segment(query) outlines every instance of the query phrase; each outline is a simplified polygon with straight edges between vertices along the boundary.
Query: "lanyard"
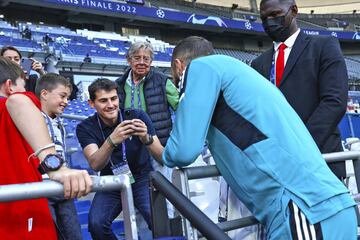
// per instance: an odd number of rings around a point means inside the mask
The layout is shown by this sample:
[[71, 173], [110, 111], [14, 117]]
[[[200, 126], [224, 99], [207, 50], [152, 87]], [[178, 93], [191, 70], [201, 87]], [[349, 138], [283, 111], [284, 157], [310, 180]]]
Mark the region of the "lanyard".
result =
[[66, 150], [65, 139], [65, 132], [63, 127], [61, 123], [60, 122], [59, 118], [56, 118], [58, 127], [60, 131], [62, 139], [62, 142], [61, 142], [56, 138], [55, 133], [53, 127], [52, 121], [48, 115], [44, 113], [43, 113], [46, 119], [46, 122], [48, 126], [50, 132], [50, 136], [52, 140], [52, 142], [56, 145], [61, 145], [65, 154]]
[[276, 81], [275, 72], [275, 51], [272, 58], [272, 60], [270, 74], [270, 82], [275, 85]]
[[140, 94], [140, 87], [138, 84], [137, 88], [132, 80], [131, 83], [131, 108], [135, 109], [134, 108], [134, 103], [135, 87], [137, 91], [138, 103], [138, 109], [142, 109]]
[[[122, 160], [125, 162], [127, 162], [126, 154], [126, 150], [125, 141], [122, 141]], [[105, 135], [102, 129], [101, 123], [98, 114], [96, 114], [99, 128], [100, 128], [101, 132], [104, 142], [106, 141]], [[121, 112], [121, 111], [119, 111], [120, 120], [120, 124], [123, 120], [123, 118]], [[113, 167], [114, 165], [114, 164], [111, 159], [111, 156], [110, 159], [110, 163]], [[117, 148], [116, 146], [115, 150]]]

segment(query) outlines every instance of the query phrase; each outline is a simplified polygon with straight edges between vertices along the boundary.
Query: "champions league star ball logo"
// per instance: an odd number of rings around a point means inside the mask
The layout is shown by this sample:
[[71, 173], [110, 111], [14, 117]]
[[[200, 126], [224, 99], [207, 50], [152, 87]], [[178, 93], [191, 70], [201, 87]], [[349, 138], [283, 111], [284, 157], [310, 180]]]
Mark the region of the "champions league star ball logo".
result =
[[356, 34], [355, 32], [352, 38], [352, 39], [356, 40], [360, 40], [360, 33], [358, 32], [356, 32]]
[[332, 32], [331, 35], [331, 36], [336, 37], [337, 37], [337, 33], [336, 32]]
[[252, 29], [252, 26], [250, 22], [248, 20], [245, 24], [245, 28], [249, 30]]
[[205, 18], [201, 19], [199, 19], [194, 15], [196, 14], [192, 14], [188, 19], [187, 22], [190, 23], [203, 25], [212, 21], [217, 23], [216, 24], [220, 27], [227, 27], [226, 23], [220, 18], [219, 17], [209, 16]]
[[160, 18], [164, 18], [165, 16], [165, 12], [163, 10], [159, 9], [156, 11], [157, 16]]

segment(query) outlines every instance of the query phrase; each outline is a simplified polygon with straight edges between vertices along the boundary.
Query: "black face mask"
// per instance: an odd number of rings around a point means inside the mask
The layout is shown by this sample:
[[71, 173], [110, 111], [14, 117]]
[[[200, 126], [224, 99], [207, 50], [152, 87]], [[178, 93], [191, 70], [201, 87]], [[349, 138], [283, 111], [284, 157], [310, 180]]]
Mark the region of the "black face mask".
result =
[[263, 22], [263, 27], [265, 31], [273, 41], [278, 42], [284, 42], [290, 35], [290, 23], [288, 26], [284, 26], [285, 22], [285, 18], [290, 10], [289, 8], [289, 10], [285, 15], [272, 18], [273, 19], [265, 19]]

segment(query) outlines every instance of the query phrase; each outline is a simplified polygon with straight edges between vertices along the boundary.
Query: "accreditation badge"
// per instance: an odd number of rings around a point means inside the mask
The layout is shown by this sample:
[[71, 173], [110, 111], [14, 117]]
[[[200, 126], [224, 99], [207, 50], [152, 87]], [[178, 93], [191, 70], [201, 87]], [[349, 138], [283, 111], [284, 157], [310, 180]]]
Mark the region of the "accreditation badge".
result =
[[130, 180], [131, 185], [132, 184], [135, 182], [135, 179], [131, 172], [131, 171], [127, 162], [124, 162], [111, 166], [111, 169], [114, 175], [119, 175], [123, 174], [128, 176]]

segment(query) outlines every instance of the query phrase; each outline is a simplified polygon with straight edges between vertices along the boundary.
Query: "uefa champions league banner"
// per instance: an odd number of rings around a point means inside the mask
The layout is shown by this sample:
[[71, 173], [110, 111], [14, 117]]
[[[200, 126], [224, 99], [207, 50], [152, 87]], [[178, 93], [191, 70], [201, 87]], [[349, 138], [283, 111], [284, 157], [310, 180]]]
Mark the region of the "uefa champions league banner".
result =
[[302, 30], [305, 34], [312, 35], [319, 35], [328, 36], [332, 36], [336, 37], [340, 39], [348, 39], [359, 40], [360, 42], [360, 32], [339, 31], [332, 31], [316, 30], [306, 29], [302, 29]]
[[[235, 20], [211, 16], [206, 16], [193, 13], [188, 13], [155, 8], [145, 7], [136, 5], [106, 1], [98, 0], [44, 0], [44, 1], [56, 4], [76, 7], [81, 8], [93, 9], [105, 12], [111, 12], [151, 18], [162, 20], [175, 21], [184, 23], [205, 25], [210, 26], [248, 31], [264, 32], [262, 24], [243, 20]], [[333, 36], [342, 39], [349, 39], [360, 40], [360, 33], [355, 32], [335, 31], [312, 30], [302, 29], [305, 34], [312, 35], [318, 35]]]

